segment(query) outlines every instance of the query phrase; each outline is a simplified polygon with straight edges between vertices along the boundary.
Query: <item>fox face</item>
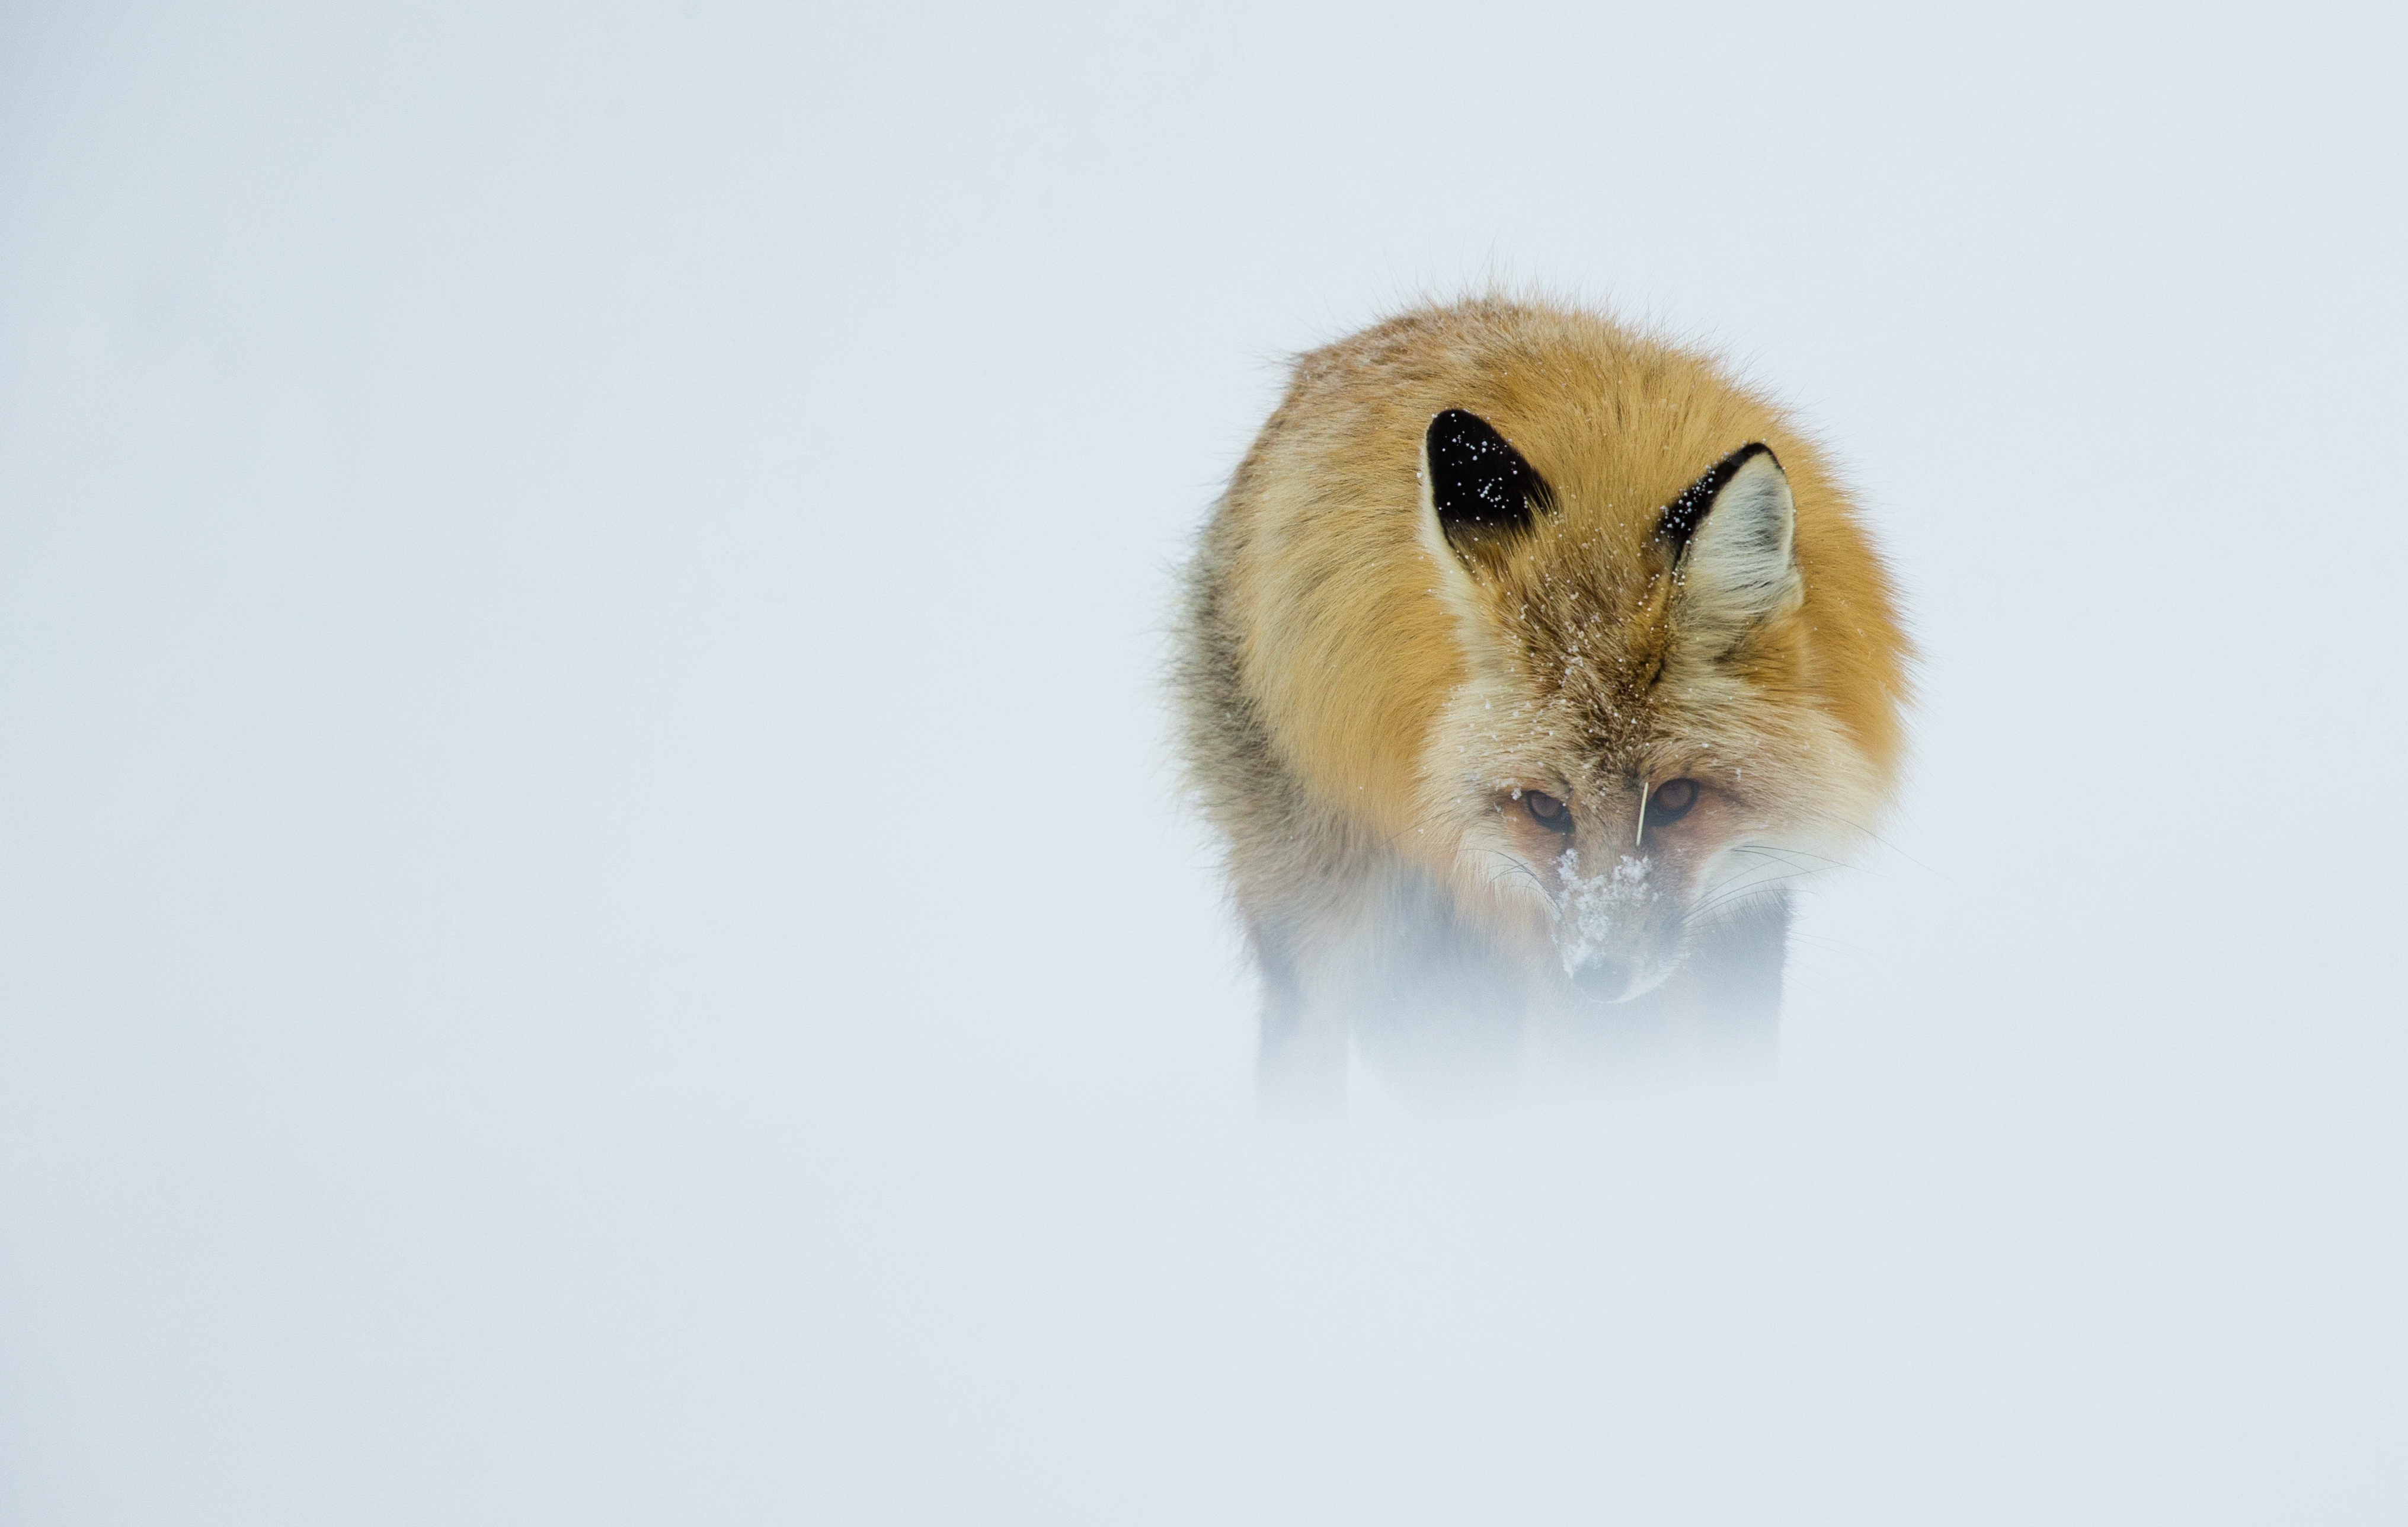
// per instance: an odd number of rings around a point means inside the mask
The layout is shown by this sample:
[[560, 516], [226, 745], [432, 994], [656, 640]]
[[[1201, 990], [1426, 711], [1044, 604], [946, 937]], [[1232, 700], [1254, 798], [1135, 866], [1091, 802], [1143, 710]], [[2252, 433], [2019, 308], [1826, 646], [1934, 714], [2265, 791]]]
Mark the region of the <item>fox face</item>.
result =
[[1869, 818], [1879, 773], [1843, 727], [1801, 698], [1813, 687], [1791, 483], [1776, 454], [1761, 441], [1734, 441], [1682, 489], [1632, 512], [1628, 466], [1582, 451], [1579, 432], [1533, 428], [1534, 437], [1573, 442], [1537, 465], [1485, 417], [1449, 408], [1429, 422], [1421, 449], [1421, 537], [1459, 637], [1465, 677], [1441, 706], [1423, 759], [1426, 817], [1443, 823], [1458, 885], [1545, 978], [1589, 1001], [1621, 1001], [1651, 990], [1679, 967], [1700, 929], [1829, 859], [1854, 822]]

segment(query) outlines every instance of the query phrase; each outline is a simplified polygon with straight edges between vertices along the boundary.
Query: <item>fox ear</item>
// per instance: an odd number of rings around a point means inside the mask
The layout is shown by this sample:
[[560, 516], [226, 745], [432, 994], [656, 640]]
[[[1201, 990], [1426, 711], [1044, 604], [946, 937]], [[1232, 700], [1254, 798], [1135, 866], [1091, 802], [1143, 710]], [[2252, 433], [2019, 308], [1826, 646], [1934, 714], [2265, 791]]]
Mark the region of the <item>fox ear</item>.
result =
[[1422, 480], [1431, 508], [1449, 544], [1460, 555], [1528, 527], [1537, 510], [1553, 507], [1553, 492], [1524, 457], [1485, 421], [1462, 409], [1448, 409], [1435, 416], [1424, 433]]
[[1792, 605], [1803, 589], [1794, 552], [1795, 506], [1788, 481], [1773, 453], [1762, 443], [1751, 443], [1729, 454], [1665, 508], [1656, 535], [1670, 551], [1684, 611], [1698, 623], [1738, 631]]

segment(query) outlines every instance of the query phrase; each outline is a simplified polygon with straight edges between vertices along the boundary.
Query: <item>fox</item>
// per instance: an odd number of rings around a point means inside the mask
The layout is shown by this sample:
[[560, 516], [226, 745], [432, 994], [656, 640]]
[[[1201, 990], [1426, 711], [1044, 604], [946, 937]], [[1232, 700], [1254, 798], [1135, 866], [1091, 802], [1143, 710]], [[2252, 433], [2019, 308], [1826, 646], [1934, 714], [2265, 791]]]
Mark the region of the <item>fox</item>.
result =
[[1891, 569], [1816, 440], [1714, 356], [1566, 302], [1491, 295], [1416, 308], [1295, 359], [1284, 392], [1211, 509], [1184, 571], [1170, 676], [1185, 785], [1221, 842], [1227, 889], [1262, 988], [1256, 1070], [1267, 1098], [1342, 1100], [1353, 1059], [1421, 1088], [1512, 1077], [1598, 1034], [1776, 1044], [1794, 887], [1860, 851], [1899, 785], [1913, 656]]

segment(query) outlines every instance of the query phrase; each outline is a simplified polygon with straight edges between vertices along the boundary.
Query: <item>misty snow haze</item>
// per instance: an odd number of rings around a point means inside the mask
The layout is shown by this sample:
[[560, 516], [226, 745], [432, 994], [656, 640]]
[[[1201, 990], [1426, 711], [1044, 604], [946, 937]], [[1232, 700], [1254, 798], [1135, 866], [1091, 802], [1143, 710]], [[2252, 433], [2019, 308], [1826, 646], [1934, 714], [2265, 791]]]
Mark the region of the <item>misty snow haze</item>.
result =
[[[2408, 1517], [2408, 1053], [2399, 980], [2403, 497], [2388, 455], [2407, 411], [2401, 19], [2375, 6], [2233, 15], [2073, 6], [1974, 17], [1898, 8], [749, 9], [706, 1], [606, 7], [10, 7], [0, 19], [0, 1520], [11, 1523], [1266, 1521], [2384, 1522]], [[1363, 1079], [1342, 1125], [1273, 1128], [1253, 1097], [1254, 990], [1204, 829], [1179, 796], [1161, 685], [1175, 569], [1300, 349], [1491, 281], [1590, 301], [1721, 350], [1817, 433], [1894, 562], [1921, 655], [1909, 787], [1877, 850], [1799, 902], [1777, 1065], [1704, 1069], [1659, 1057], [1435, 1115]]]

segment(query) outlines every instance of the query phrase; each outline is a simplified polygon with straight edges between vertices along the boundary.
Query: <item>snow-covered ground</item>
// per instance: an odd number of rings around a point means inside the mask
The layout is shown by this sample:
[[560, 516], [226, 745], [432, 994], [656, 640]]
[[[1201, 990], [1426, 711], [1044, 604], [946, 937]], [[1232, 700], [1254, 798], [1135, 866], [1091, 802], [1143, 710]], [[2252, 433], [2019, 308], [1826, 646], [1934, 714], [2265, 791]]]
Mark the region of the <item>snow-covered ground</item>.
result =
[[[2397, 1521], [2408, 1513], [2408, 1016], [2400, 998], [2404, 381], [2401, 27], [2390, 9], [2014, 8], [1977, 22], [1922, 8], [1443, 7], [756, 11], [691, 5], [7, 9], [0, 22], [0, 1515], [13, 1523]], [[1411, 300], [1499, 278], [1589, 296], [1723, 345], [1800, 410], [1849, 468], [1899, 565], [1927, 656], [1914, 784], [1878, 856], [1804, 912], [1777, 1076], [1655, 1075], [1434, 1119], [1370, 1093], [1340, 1130], [1268, 1129], [1250, 1099], [1251, 993], [1200, 834], [1178, 810], [1154, 689], [1169, 566], [1276, 393], [1280, 358]]]

